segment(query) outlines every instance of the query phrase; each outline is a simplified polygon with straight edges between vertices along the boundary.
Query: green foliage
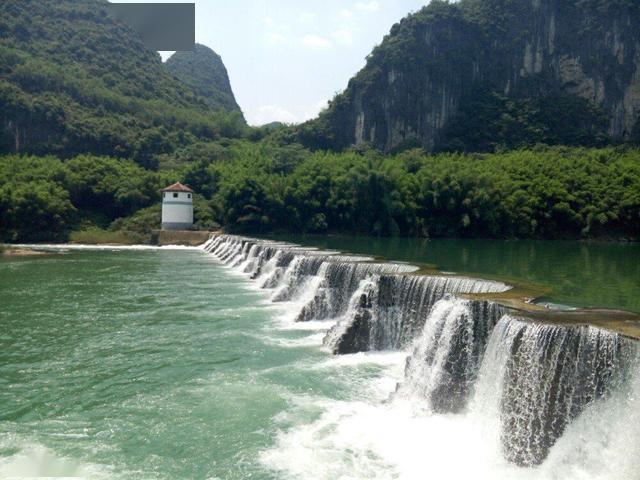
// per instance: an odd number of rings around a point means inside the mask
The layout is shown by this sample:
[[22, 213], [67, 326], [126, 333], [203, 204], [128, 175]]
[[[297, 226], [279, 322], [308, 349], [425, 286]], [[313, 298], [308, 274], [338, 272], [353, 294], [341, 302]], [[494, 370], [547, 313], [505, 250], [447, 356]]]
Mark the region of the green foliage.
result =
[[194, 214], [194, 223], [193, 228], [197, 230], [212, 230], [219, 229], [220, 225], [216, 219], [219, 218], [219, 214], [218, 209], [216, 209], [210, 199], [207, 199], [200, 195], [196, 195], [193, 202]]
[[133, 162], [104, 157], [81, 155], [65, 162], [55, 157], [27, 157], [11, 155], [0, 158], [0, 239], [7, 241], [65, 240], [71, 229], [79, 227], [105, 226], [118, 217], [129, 215], [141, 208], [160, 201], [159, 189], [167, 185], [164, 176], [144, 170]]
[[209, 201], [215, 220], [231, 231], [258, 233], [282, 231], [293, 232], [337, 232], [381, 235], [446, 236], [508, 238], [638, 238], [640, 234], [640, 151], [631, 149], [595, 149], [548, 147], [481, 155], [443, 154], [428, 156], [421, 150], [408, 150], [396, 155], [383, 156], [375, 150], [353, 151], [342, 153], [305, 152], [292, 168], [283, 171], [277, 162], [278, 148], [261, 145], [234, 146], [233, 161], [202, 162], [186, 169], [191, 186]]
[[[392, 26], [390, 32], [368, 57], [365, 67], [350, 80], [346, 89], [330, 102], [329, 108], [318, 117], [298, 127], [296, 140], [315, 150], [343, 150], [364, 140], [388, 154], [415, 147], [449, 151], [484, 152], [533, 146], [537, 144], [595, 147], [614, 143], [608, 134], [611, 129], [617, 142], [627, 142], [629, 133], [619, 125], [619, 114], [613, 106], [621, 103], [637, 67], [637, 33], [633, 26], [640, 23], [640, 3], [636, 0], [557, 0], [549, 2], [526, 0], [435, 0]], [[600, 86], [599, 93], [576, 87], [582, 82]], [[616, 50], [609, 48], [611, 33], [616, 32]], [[575, 85], [566, 79], [575, 75]]]
[[109, 229], [113, 231], [121, 231], [132, 232], [141, 236], [148, 236], [153, 230], [157, 230], [161, 223], [161, 203], [160, 202], [148, 207], [140, 209], [128, 217], [117, 218], [110, 226]]
[[114, 216], [125, 216], [148, 204], [159, 197], [157, 192], [163, 185], [158, 182], [158, 176], [143, 169], [130, 161], [116, 160], [106, 157], [97, 157], [86, 155], [81, 155], [70, 160], [64, 164], [68, 171], [68, 188], [74, 204], [81, 205], [84, 209], [102, 210]]
[[177, 180], [185, 181], [195, 190], [194, 219], [196, 228], [215, 228], [220, 224], [230, 231], [253, 233], [284, 232], [337, 232], [382, 235], [513, 238], [640, 238], [640, 150], [615, 148], [593, 149], [561, 147], [541, 147], [490, 154], [451, 154], [426, 155], [419, 148], [386, 157], [374, 150], [354, 150], [342, 153], [312, 152], [288, 146], [236, 142], [226, 148], [223, 158], [201, 159], [170, 172], [147, 172], [130, 162], [102, 157], [80, 156], [65, 162], [51, 157], [0, 157], [0, 230], [4, 241], [64, 240], [70, 230], [104, 229], [127, 232], [145, 242], [160, 223], [160, 188]]
[[215, 110], [235, 111], [241, 114], [240, 109], [235, 100], [230, 84], [226, 69], [219, 55], [204, 45], [196, 44], [193, 51], [176, 52], [165, 63], [167, 69], [188, 86], [197, 94], [201, 96], [209, 106]]
[[147, 50], [133, 31], [108, 15], [102, 0], [47, 0], [37, 1], [6, 0], [0, 6], [0, 51], [0, 153], [14, 152], [71, 157], [81, 152], [130, 158], [148, 168], [157, 168], [155, 156], [166, 154], [195, 141], [244, 136], [247, 128], [239, 111], [215, 110], [166, 70], [158, 54]]
[[70, 201], [68, 192], [55, 183], [49, 181], [39, 180], [16, 184], [4, 183], [0, 188], [0, 230], [3, 241], [29, 241], [58, 240], [64, 238], [66, 229], [76, 210]]
[[558, 94], [530, 99], [513, 99], [489, 88], [478, 88], [463, 99], [458, 113], [449, 123], [442, 133], [442, 139], [436, 149], [447, 151], [492, 152], [498, 148], [507, 149], [521, 148], [538, 144], [582, 146], [603, 146], [611, 141], [607, 133], [607, 117], [603, 112], [588, 101], [575, 96]]
[[106, 230], [95, 227], [91, 227], [84, 230], [75, 231], [70, 234], [69, 239], [71, 243], [82, 244], [135, 244], [146, 243], [146, 237], [131, 232]]
[[[450, 153], [427, 155], [420, 149], [422, 138], [410, 129], [425, 112], [413, 93], [423, 94], [426, 77], [437, 91], [440, 80], [469, 76], [465, 65], [475, 64], [486, 52], [466, 48], [493, 33], [491, 53], [508, 51], [523, 38], [522, 21], [531, 5], [523, 0], [463, 0], [457, 4], [438, 0], [395, 25], [342, 95], [337, 95], [317, 119], [298, 126], [274, 125], [249, 130], [238, 108], [228, 113], [217, 107], [228, 101], [199, 75], [184, 76], [201, 61], [181, 54], [171, 63], [198, 94], [167, 72], [156, 53], [147, 51], [130, 29], [107, 15], [102, 0], [44, 0], [37, 2], [6, 0], [0, 4], [0, 153], [16, 151], [33, 155], [0, 155], [0, 242], [71, 240], [87, 242], [147, 241], [160, 223], [160, 188], [179, 180], [193, 187], [195, 228], [224, 226], [227, 230], [251, 233], [288, 232], [340, 232], [376, 235], [451, 236], [514, 238], [640, 238], [640, 150], [599, 148], [608, 142], [604, 113], [584, 100], [547, 88], [544, 78], [535, 77], [516, 94], [506, 96], [494, 85], [479, 86], [460, 101], [458, 114], [441, 134], [440, 152], [499, 152], [473, 155]], [[356, 117], [353, 104], [377, 98], [387, 88], [397, 88], [402, 95], [371, 116], [401, 118], [408, 127], [403, 143], [385, 157], [366, 142], [351, 148]], [[576, 0], [605, 15], [611, 10], [603, 0]], [[635, 1], [615, 0], [615, 4], [633, 13]], [[428, 37], [434, 54], [424, 55], [424, 39]], [[630, 138], [640, 145], [640, 121]], [[542, 147], [538, 144], [586, 146], [594, 148]], [[589, 27], [587, 20], [576, 19], [577, 27]], [[208, 74], [220, 79], [224, 67]], [[378, 136], [391, 133], [380, 127]]]

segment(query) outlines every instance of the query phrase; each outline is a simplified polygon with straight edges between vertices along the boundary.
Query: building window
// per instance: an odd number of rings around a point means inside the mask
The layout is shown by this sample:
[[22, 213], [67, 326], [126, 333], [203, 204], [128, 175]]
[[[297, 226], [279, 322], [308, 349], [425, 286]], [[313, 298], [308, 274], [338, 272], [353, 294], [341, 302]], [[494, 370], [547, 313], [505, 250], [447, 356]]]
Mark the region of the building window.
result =
[[166, 193], [163, 193], [163, 198], [167, 197], [166, 196]]
[[178, 193], [173, 193], [173, 198], [178, 198]]
[[191, 194], [190, 193], [187, 195], [189, 199], [190, 197], [191, 199]]

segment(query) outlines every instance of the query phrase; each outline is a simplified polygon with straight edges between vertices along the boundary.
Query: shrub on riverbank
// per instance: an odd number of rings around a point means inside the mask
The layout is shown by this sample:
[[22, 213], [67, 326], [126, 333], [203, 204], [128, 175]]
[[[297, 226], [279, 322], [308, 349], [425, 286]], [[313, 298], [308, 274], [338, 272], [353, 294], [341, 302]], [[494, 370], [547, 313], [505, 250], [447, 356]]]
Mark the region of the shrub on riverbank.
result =
[[104, 230], [97, 227], [92, 227], [87, 229], [71, 232], [69, 239], [70, 243], [83, 244], [118, 244], [122, 245], [143, 244], [149, 243], [150, 238], [136, 232]]

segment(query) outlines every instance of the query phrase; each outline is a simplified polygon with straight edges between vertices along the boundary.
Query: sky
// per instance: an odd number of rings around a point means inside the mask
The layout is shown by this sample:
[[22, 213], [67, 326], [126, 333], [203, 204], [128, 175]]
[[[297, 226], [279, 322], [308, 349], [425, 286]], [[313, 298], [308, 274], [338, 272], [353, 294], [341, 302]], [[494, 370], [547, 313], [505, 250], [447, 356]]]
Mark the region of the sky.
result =
[[[274, 121], [297, 123], [315, 117], [335, 94], [344, 90], [350, 78], [364, 66], [366, 57], [396, 22], [409, 13], [419, 9], [430, 0], [196, 0], [196, 42], [206, 45], [221, 55], [228, 72], [235, 97], [250, 125], [260, 125]], [[164, 61], [172, 52], [161, 52]]]

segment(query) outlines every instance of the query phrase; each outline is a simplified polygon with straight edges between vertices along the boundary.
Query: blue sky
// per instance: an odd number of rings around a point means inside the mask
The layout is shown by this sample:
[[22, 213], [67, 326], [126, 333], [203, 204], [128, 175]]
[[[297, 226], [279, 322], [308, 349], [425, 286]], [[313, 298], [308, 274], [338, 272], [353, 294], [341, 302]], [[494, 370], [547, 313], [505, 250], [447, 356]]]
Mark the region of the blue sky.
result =
[[[428, 0], [196, 0], [196, 41], [210, 47], [220, 54], [227, 68], [236, 99], [251, 126], [276, 121], [295, 123], [314, 117], [331, 97], [346, 87], [348, 80], [365, 64], [365, 58], [395, 23], [410, 12], [420, 9]], [[165, 60], [170, 52], [161, 52]]]

